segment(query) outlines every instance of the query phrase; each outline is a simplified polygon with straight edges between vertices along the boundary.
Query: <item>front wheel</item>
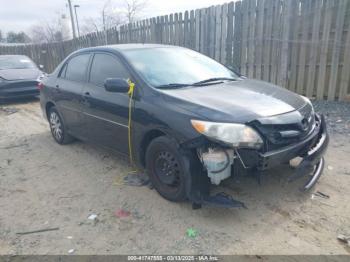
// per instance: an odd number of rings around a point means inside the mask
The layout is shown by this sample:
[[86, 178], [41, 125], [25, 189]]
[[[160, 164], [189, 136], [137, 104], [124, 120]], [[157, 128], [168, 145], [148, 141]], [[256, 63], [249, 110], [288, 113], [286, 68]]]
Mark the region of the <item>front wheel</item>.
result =
[[57, 110], [55, 107], [50, 107], [48, 118], [49, 122], [52, 136], [58, 144], [67, 144], [73, 141], [73, 137], [68, 134], [62, 119]]
[[146, 169], [152, 183], [159, 194], [168, 200], [177, 202], [186, 200], [186, 186], [187, 178], [186, 174], [188, 173], [184, 168], [184, 164], [181, 156], [178, 150], [177, 143], [166, 135], [153, 139], [148, 147], [146, 153]]

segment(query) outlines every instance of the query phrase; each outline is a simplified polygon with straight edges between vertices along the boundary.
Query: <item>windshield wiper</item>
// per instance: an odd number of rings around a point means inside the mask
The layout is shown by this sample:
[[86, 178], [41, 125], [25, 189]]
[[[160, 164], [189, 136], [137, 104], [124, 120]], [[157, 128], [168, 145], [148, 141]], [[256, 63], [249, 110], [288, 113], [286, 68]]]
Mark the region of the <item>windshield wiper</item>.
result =
[[225, 80], [230, 81], [235, 81], [238, 79], [226, 77], [217, 77], [215, 78], [211, 78], [197, 82], [192, 84], [194, 86], [198, 86], [208, 83], [217, 81], [221, 81]]
[[189, 84], [175, 83], [171, 83], [167, 84], [156, 86], [156, 88], [178, 88], [190, 86]]
[[[207, 84], [211, 82], [224, 81], [224, 80], [229, 81], [235, 81], [238, 79], [226, 77], [217, 77], [215, 78], [211, 78], [197, 82], [196, 82], [192, 84], [176, 83], [172, 83], [156, 86], [156, 88], [178, 88], [192, 86], [201, 86]], [[214, 82], [213, 84], [215, 84]]]

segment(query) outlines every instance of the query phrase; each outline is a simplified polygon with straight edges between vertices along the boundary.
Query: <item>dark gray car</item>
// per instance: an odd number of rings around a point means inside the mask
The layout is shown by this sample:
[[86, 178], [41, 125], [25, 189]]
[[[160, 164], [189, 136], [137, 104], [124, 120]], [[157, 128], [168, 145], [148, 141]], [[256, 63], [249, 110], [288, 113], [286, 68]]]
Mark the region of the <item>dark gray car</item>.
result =
[[31, 59], [26, 56], [22, 55], [0, 55], [0, 100], [11, 98], [37, 96], [39, 92], [37, 85], [43, 76], [43, 72], [39, 69]]
[[50, 76], [41, 82], [41, 107], [50, 124], [52, 135], [59, 144], [66, 144], [76, 138], [94, 143], [129, 155], [131, 162], [146, 170], [155, 189], [165, 198], [174, 201], [189, 199], [195, 204], [214, 204], [224, 206], [242, 206], [242, 204], [223, 195], [209, 195], [210, 184], [218, 185], [221, 181], [238, 174], [252, 174], [259, 178], [262, 172], [279, 165], [288, 164], [291, 159], [298, 157], [303, 159], [291, 180], [305, 175], [307, 180], [302, 189], [307, 190], [313, 186], [321, 175], [324, 164], [323, 156], [329, 143], [324, 118], [314, 112], [311, 102], [306, 98], [269, 83], [245, 78], [206, 56], [185, 48], [171, 46], [144, 44], [128, 44], [84, 49], [75, 52], [65, 59]]

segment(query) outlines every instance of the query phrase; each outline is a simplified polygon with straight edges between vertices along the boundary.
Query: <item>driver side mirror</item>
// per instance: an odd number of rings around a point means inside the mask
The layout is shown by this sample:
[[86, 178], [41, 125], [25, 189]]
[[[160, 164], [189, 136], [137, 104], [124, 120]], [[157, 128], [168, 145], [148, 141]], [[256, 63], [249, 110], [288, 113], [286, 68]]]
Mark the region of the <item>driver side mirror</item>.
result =
[[104, 83], [104, 88], [105, 86], [106, 91], [120, 93], [127, 93], [129, 90], [129, 84], [127, 80], [120, 78], [107, 78]]

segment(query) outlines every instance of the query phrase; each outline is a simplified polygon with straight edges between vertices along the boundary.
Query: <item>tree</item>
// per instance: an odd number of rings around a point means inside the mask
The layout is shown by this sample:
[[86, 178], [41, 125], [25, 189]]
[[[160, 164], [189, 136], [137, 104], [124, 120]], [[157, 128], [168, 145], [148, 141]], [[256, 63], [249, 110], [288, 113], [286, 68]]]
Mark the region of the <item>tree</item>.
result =
[[89, 17], [91, 18], [84, 19], [83, 24], [82, 22], [81, 30], [82, 34], [85, 34], [107, 30], [111, 28], [116, 27], [126, 22], [123, 18], [123, 15], [119, 12], [114, 11], [117, 9], [113, 6], [112, 0], [107, 0], [104, 5], [101, 11], [100, 12], [101, 15], [95, 18]]
[[130, 23], [135, 21], [140, 17], [142, 12], [145, 8], [147, 6], [147, 2], [144, 0], [125, 0], [121, 5], [118, 1], [116, 5], [113, 0], [107, 0], [104, 5], [100, 12], [101, 16], [94, 18], [89, 18], [84, 20], [82, 24], [81, 29], [82, 34], [86, 34], [94, 32], [103, 31], [126, 23]]
[[136, 21], [139, 17], [140, 13], [145, 9], [147, 5], [147, 1], [145, 0], [125, 0], [125, 8], [127, 21], [128, 23], [132, 23]]
[[0, 32], [0, 44], [3, 40], [3, 37], [1, 29]]
[[15, 32], [11, 31], [7, 33], [6, 42], [9, 43], [27, 43], [31, 42], [31, 40], [29, 36], [23, 32], [19, 32], [17, 33]]
[[113, 11], [113, 8], [112, 11], [105, 11], [105, 9], [102, 13], [102, 17], [103, 29], [106, 30], [110, 29], [111, 28], [116, 27], [124, 23], [124, 21], [122, 17], [119, 13]]
[[88, 33], [96, 32], [100, 32], [98, 31], [102, 30], [102, 26], [98, 18], [88, 18], [84, 19], [82, 24], [80, 28], [80, 31], [81, 35], [90, 34]]
[[58, 30], [56, 30], [48, 24], [40, 25], [42, 24], [38, 24], [31, 27], [31, 35], [34, 43], [48, 43], [61, 41], [63, 40], [62, 35], [62, 33]]
[[111, 28], [116, 27], [124, 23], [122, 19], [119, 15], [111, 14], [113, 13], [109, 13], [105, 13], [100, 16], [102, 17], [94, 18], [89, 17], [91, 18], [84, 19], [82, 24], [80, 28], [82, 35], [94, 32], [97, 32], [107, 30]]
[[63, 40], [62, 26], [60, 18], [56, 18], [51, 21], [44, 21], [40, 23], [38, 23], [32, 26], [30, 30], [30, 34], [34, 43], [47, 43], [63, 41], [64, 39]]

